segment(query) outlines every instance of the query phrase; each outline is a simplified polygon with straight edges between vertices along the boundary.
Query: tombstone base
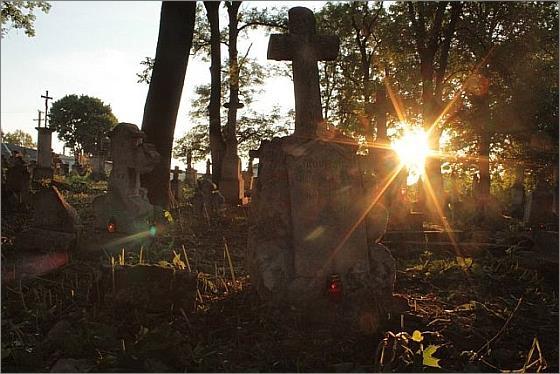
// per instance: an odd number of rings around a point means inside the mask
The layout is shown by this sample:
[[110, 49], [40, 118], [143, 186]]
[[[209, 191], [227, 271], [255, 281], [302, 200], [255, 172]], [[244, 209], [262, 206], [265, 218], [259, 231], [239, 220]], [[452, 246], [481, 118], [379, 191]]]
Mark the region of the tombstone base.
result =
[[197, 179], [197, 170], [192, 168], [187, 168], [186, 171], [185, 182], [189, 187], [194, 188], [196, 187]]
[[118, 233], [135, 234], [143, 232], [148, 232], [154, 221], [155, 215], [155, 210], [148, 200], [139, 196], [133, 197], [128, 197], [126, 205], [119, 197], [109, 194], [96, 197], [93, 201], [93, 205], [96, 218], [96, 228], [102, 230], [109, 231], [108, 225], [112, 222], [115, 226], [111, 229]]
[[222, 177], [219, 184], [219, 189], [225, 199], [226, 203], [236, 205], [242, 204], [242, 200], [244, 196], [244, 183], [241, 172], [240, 165], [240, 158], [235, 155], [225, 155], [222, 165]]
[[149, 248], [154, 239], [152, 235], [148, 232], [141, 232], [140, 234], [132, 235], [117, 232], [111, 233], [106, 230], [97, 229], [93, 232], [82, 235], [77, 245], [78, 250], [82, 253], [104, 253], [104, 251], [112, 255], [120, 254], [123, 248], [127, 251], [138, 251], [142, 248]]
[[15, 246], [18, 250], [41, 251], [73, 251], [79, 238], [79, 233], [73, 233], [56, 231], [40, 228], [32, 228], [19, 234], [18, 234], [15, 240]]
[[[339, 303], [345, 306], [343, 315], [358, 326], [361, 318], [379, 318], [391, 309], [395, 276], [395, 261], [388, 250], [377, 242], [386, 230], [387, 218], [386, 210], [379, 204], [368, 211], [370, 200], [370, 187], [363, 179], [353, 147], [318, 141], [305, 141], [286, 137], [261, 145], [259, 177], [253, 192], [249, 223], [249, 231], [247, 265], [257, 291], [261, 297], [276, 303], [287, 304], [309, 311], [311, 316], [318, 307], [318, 313], [315, 318], [324, 318], [326, 306]], [[294, 183], [314, 183], [324, 180], [320, 187], [335, 189], [317, 199], [310, 189], [309, 198], [315, 198], [316, 203], [308, 204], [305, 200], [306, 194], [294, 194]], [[338, 294], [328, 290], [334, 276], [340, 280], [342, 292]], [[300, 248], [295, 245], [296, 230], [309, 229], [312, 234], [299, 236]], [[323, 251], [321, 256], [312, 255], [316, 250]], [[294, 217], [301, 217], [300, 223], [295, 222]], [[308, 166], [319, 170], [308, 171]], [[299, 209], [298, 216], [293, 212]], [[335, 188], [344, 188], [342, 192]]]
[[243, 204], [244, 192], [244, 187], [243, 180], [234, 178], [232, 179], [227, 179], [223, 178], [220, 182], [220, 186], [219, 189], [228, 204], [238, 205]]
[[54, 173], [52, 168], [36, 166], [33, 170], [33, 182], [38, 182], [44, 179], [52, 180], [53, 176], [53, 172]]

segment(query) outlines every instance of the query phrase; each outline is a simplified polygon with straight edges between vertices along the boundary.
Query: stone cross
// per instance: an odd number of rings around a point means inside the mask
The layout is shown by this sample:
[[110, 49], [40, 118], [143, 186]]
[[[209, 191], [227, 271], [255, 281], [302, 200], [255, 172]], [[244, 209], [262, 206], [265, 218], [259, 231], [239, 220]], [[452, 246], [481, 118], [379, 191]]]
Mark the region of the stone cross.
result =
[[312, 11], [303, 7], [294, 7], [288, 11], [288, 34], [274, 34], [270, 36], [267, 55], [267, 59], [278, 60], [292, 60], [295, 102], [295, 135], [305, 137], [316, 137], [318, 126], [323, 121], [322, 112], [317, 61], [333, 61], [338, 55], [340, 42], [338, 37], [333, 35], [322, 35], [316, 34], [316, 24], [314, 15]]
[[179, 174], [183, 172], [176, 165], [172, 172], [174, 182], [179, 180]]
[[[48, 91], [47, 89], [45, 95], [40, 95], [42, 96], [40, 97], [45, 99], [45, 127], [47, 127], [47, 122], [48, 114], [47, 116], [48, 110], [48, 100], [54, 99], [53, 98], [48, 96]], [[40, 123], [38, 125], [40, 128]]]
[[42, 118], [42, 114], [43, 112], [39, 110], [38, 111], [38, 118], [33, 120], [34, 122], [35, 120], [38, 124], [38, 127], [42, 126], [41, 125]]

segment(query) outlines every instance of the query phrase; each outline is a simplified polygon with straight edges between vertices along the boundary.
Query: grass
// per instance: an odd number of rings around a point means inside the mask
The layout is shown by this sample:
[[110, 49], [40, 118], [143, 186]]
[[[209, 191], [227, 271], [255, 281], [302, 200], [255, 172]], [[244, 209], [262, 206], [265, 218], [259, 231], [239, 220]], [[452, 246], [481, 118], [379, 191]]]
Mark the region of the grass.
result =
[[[247, 225], [246, 213], [241, 209], [228, 209], [226, 216], [210, 222], [192, 217], [184, 205], [170, 212], [173, 219], [158, 236], [153, 246], [136, 251], [125, 249], [113, 257], [103, 254], [85, 257], [77, 251], [68, 266], [47, 275], [8, 285], [2, 284], [2, 370], [20, 372], [48, 371], [59, 358], [89, 359], [96, 371], [200, 371], [346, 372], [351, 371], [493, 371], [508, 370], [558, 372], [558, 290], [537, 271], [524, 268], [516, 261], [515, 251], [499, 255], [488, 253], [470, 262], [460, 261], [444, 253], [426, 251], [419, 256], [407, 257], [394, 248], [398, 272], [395, 292], [407, 298], [411, 310], [394, 319], [377, 335], [359, 334], [342, 325], [329, 326], [309, 323], [304, 316], [286, 306], [274, 307], [260, 300], [254, 290], [244, 265]], [[153, 313], [130, 310], [118, 314], [104, 299], [103, 270], [111, 267], [111, 258], [114, 264], [165, 263], [173, 267], [190, 269], [198, 274], [196, 302], [191, 310], [167, 310]], [[94, 218], [90, 203], [94, 194], [69, 192], [67, 198], [77, 208], [86, 226]], [[3, 216], [2, 232], [9, 243], [10, 225], [28, 219]], [[441, 369], [427, 365], [426, 357], [435, 359]], [[411, 338], [419, 333], [423, 336], [421, 343]], [[73, 328], [64, 330], [66, 323]]]

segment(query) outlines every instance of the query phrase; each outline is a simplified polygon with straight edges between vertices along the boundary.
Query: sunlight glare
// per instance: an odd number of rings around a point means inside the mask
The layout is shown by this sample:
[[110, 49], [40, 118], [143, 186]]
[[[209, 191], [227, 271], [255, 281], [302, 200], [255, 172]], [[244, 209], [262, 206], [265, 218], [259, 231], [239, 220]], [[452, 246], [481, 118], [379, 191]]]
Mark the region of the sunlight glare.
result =
[[405, 166], [408, 170], [407, 185], [411, 185], [415, 184], [423, 173], [424, 172], [425, 160], [429, 153], [428, 138], [426, 133], [421, 129], [417, 128], [405, 131], [404, 135], [398, 139], [394, 140], [391, 145], [399, 157], [401, 165]]

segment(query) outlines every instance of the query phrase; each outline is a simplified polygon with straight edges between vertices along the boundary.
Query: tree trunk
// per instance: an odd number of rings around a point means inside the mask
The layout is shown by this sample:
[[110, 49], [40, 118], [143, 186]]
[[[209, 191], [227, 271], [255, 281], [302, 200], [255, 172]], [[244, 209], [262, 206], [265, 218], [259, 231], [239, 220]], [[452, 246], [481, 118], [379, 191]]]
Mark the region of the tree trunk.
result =
[[221, 165], [225, 151], [226, 146], [222, 135], [220, 114], [221, 110], [221, 47], [219, 21], [219, 7], [222, 2], [209, 1], [205, 1], [204, 5], [206, 9], [211, 32], [211, 64], [210, 68], [211, 78], [211, 89], [209, 107], [209, 133], [211, 156], [213, 168], [212, 173], [212, 181], [219, 186], [219, 182], [221, 178]]
[[475, 122], [477, 125], [479, 132], [478, 154], [479, 174], [479, 187], [478, 202], [479, 212], [483, 217], [486, 217], [486, 209], [490, 195], [490, 173], [489, 160], [491, 133], [489, 128], [491, 119], [490, 117], [489, 98], [487, 92], [480, 96], [471, 96], [475, 111]]
[[243, 106], [239, 101], [239, 71], [237, 46], [238, 28], [238, 13], [241, 1], [234, 1], [232, 2], [225, 2], [228, 10], [229, 26], [229, 42], [228, 46], [229, 58], [229, 101], [226, 106], [228, 109], [228, 114], [224, 137], [226, 146], [225, 153], [221, 163], [222, 169], [221, 174], [220, 189], [227, 203], [236, 205], [242, 202], [244, 191], [243, 180], [241, 176], [240, 158], [238, 156], [238, 142], [236, 134], [237, 114], [237, 109]]
[[196, 2], [181, 2], [163, 1], [161, 11], [159, 32], [154, 65], [144, 110], [142, 129], [147, 135], [146, 141], [154, 144], [161, 157], [160, 161], [152, 171], [142, 176], [142, 185], [148, 189], [148, 197], [151, 203], [163, 207], [168, 207], [170, 199], [170, 166], [174, 131], [192, 42], [195, 19], [195, 12]]
[[[415, 4], [409, 2], [408, 6], [409, 18], [415, 31], [415, 39], [420, 60], [420, 65], [422, 84], [422, 102], [423, 122], [425, 131], [431, 130], [428, 139], [430, 150], [439, 151], [439, 142], [442, 132], [441, 128], [434, 123], [442, 109], [438, 104], [441, 100], [442, 84], [447, 66], [447, 61], [452, 38], [455, 32], [455, 27], [461, 11], [461, 4], [452, 4], [451, 17], [443, 36], [443, 44], [440, 40], [445, 12], [448, 2], [439, 2], [433, 16], [432, 26], [428, 34], [426, 13], [423, 1]], [[427, 196], [432, 203], [428, 205], [434, 219], [438, 217], [443, 205], [443, 181], [441, 173], [441, 160], [437, 158], [428, 158], [425, 164], [426, 169], [425, 173], [432, 191]], [[435, 68], [435, 55], [440, 49], [440, 57], [437, 72]]]
[[229, 20], [229, 36], [228, 40], [229, 66], [230, 75], [229, 84], [229, 90], [228, 117], [225, 132], [226, 152], [229, 154], [237, 154], [236, 122], [237, 118], [237, 112], [239, 104], [239, 77], [238, 54], [237, 46], [238, 26], [238, 21], [237, 17], [241, 1], [232, 1], [230, 4], [226, 3], [227, 5]]

